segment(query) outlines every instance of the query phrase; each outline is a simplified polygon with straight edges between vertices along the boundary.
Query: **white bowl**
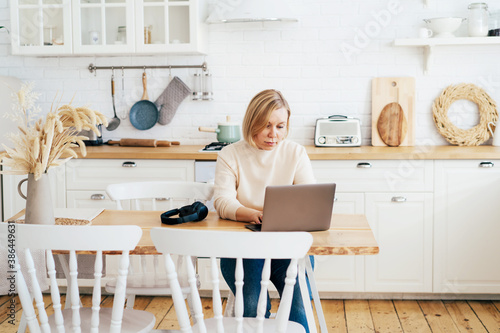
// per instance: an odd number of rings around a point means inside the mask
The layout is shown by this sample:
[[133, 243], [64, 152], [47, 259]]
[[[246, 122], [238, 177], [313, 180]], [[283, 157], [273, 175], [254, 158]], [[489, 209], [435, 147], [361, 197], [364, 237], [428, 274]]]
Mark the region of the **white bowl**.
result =
[[455, 37], [453, 34], [460, 26], [465, 19], [460, 17], [443, 17], [439, 18], [423, 19], [427, 23], [427, 27], [433, 31], [433, 37], [437, 38], [450, 37]]

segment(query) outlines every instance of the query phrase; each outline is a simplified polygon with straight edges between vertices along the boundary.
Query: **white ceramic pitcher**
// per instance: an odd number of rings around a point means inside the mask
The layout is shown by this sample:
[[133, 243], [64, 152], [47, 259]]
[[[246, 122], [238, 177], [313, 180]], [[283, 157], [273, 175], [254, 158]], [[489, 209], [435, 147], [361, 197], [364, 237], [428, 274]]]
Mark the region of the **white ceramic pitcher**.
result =
[[[54, 225], [55, 221], [52, 202], [51, 199], [49, 176], [44, 172], [39, 180], [35, 180], [34, 174], [28, 174], [28, 178], [21, 180], [18, 185], [18, 193], [26, 200], [25, 223], [30, 224], [43, 224]], [[21, 185], [26, 181], [28, 182], [27, 195], [24, 195], [21, 190]]]
[[493, 142], [492, 145], [495, 146], [500, 146], [500, 129], [498, 133], [495, 134], [497, 134], [496, 136], [491, 128], [491, 126], [495, 126], [495, 133], [496, 131], [497, 126], [495, 123], [491, 122], [490, 121], [487, 125], [490, 132], [493, 138]]

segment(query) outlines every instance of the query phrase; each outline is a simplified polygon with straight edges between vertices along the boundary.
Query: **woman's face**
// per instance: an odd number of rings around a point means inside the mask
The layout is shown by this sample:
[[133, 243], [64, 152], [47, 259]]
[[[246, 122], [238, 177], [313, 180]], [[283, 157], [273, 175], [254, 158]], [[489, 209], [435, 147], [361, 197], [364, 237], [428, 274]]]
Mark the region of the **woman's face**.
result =
[[277, 109], [272, 112], [268, 123], [266, 127], [259, 133], [254, 137], [254, 141], [257, 147], [262, 150], [273, 150], [285, 137], [287, 133], [287, 129], [288, 113], [284, 107]]

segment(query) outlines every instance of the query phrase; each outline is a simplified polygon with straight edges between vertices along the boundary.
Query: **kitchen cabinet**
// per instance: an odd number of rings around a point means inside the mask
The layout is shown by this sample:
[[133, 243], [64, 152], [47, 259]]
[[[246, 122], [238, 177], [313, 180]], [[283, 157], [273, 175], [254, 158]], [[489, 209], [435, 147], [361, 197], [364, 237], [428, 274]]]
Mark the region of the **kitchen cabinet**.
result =
[[458, 160], [452, 161], [436, 160], [435, 165], [435, 198], [434, 217], [435, 221], [434, 254], [434, 292], [441, 293], [500, 293], [500, 268], [498, 257], [500, 250], [500, 244], [498, 240], [500, 233], [500, 160]]
[[145, 53], [149, 54], [162, 53], [206, 53], [206, 27], [205, 20], [207, 15], [206, 8], [206, 2], [202, 0], [138, 0], [136, 3], [136, 49], [137, 53]]
[[[113, 201], [109, 199], [105, 191], [107, 185], [115, 183], [139, 181], [194, 181], [194, 160], [130, 160], [108, 159], [77, 159], [67, 162], [66, 168], [67, 208], [89, 208], [91, 207], [116, 209], [116, 205]], [[166, 198], [157, 198], [157, 210], [167, 210], [169, 207]], [[142, 208], [146, 210], [151, 208], [151, 202], [142, 201]], [[125, 202], [123, 204], [124, 209], [128, 209], [131, 203]], [[185, 204], [184, 202], [180, 203], [174, 203], [174, 205]]]
[[71, 11], [71, 0], [55, 0], [51, 1], [41, 0], [19, 0], [19, 1], [9, 1], [10, 7], [11, 22], [12, 50], [12, 54], [35, 55], [63, 55], [72, 53], [72, 34]]
[[399, 192], [395, 193], [366, 193], [365, 198], [365, 213], [379, 245], [380, 250], [378, 256], [365, 256], [365, 290], [373, 292], [432, 292], [432, 279], [433, 197], [432, 193]]
[[[27, 175], [2, 175], [3, 204], [4, 214], [4, 219], [7, 219], [13, 216], [26, 207], [26, 200], [21, 197], [18, 193], [18, 186], [19, 182], [27, 177]], [[49, 169], [48, 173], [51, 186], [51, 197], [54, 208], [61, 207], [66, 207], [65, 167], [57, 167]], [[20, 189], [26, 196], [27, 190], [27, 182], [24, 182]]]
[[[393, 161], [379, 160], [353, 161], [311, 161], [317, 182], [335, 182], [337, 186], [337, 199], [334, 205], [334, 213], [365, 213], [381, 249], [377, 256], [358, 257], [354, 256], [321, 258], [316, 268], [317, 272], [318, 287], [319, 291], [327, 291], [404, 292], [430, 292], [432, 288], [432, 223], [433, 161], [419, 161], [401, 160]], [[331, 268], [323, 269], [321, 261], [328, 261]]]
[[96, 0], [72, 0], [73, 53], [78, 54], [100, 54], [133, 53], [135, 48], [134, 2], [133, 0], [116, 0], [111, 2]]
[[115, 0], [111, 1], [99, 0], [25, 0], [11, 2], [12, 39], [12, 54], [31, 55], [73, 55], [147, 54], [168, 53], [191, 54], [202, 54], [206, 52], [206, 26], [204, 22], [206, 15], [206, 0]]

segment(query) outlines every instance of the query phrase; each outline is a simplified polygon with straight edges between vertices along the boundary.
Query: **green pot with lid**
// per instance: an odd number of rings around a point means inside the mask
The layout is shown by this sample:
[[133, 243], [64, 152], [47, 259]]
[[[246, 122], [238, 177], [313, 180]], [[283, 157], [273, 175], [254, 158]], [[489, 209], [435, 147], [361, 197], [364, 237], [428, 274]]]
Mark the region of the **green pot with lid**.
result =
[[199, 131], [204, 132], [208, 132], [217, 133], [217, 142], [231, 143], [238, 142], [241, 138], [241, 129], [239, 123], [230, 121], [230, 116], [226, 116], [226, 122], [218, 123], [218, 128], [203, 127], [199, 127]]

